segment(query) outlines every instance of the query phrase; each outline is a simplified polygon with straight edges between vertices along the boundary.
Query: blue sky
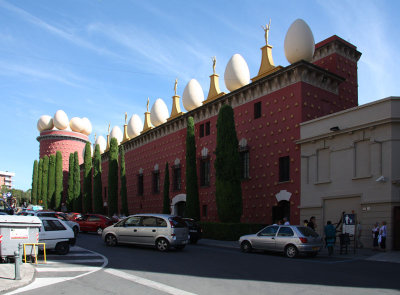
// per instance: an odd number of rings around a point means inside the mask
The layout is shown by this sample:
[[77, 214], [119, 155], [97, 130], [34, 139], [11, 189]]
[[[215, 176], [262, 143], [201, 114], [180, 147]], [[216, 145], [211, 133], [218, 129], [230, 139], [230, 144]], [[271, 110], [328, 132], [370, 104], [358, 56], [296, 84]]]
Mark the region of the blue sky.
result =
[[264, 44], [264, 33], [261, 27], [272, 18], [269, 42], [272, 46], [275, 65], [287, 66], [283, 45], [286, 32], [292, 22], [298, 18], [304, 19], [312, 29], [316, 43], [335, 34], [357, 46], [362, 55], [359, 64], [359, 103], [362, 104], [386, 97], [399, 95], [400, 58], [397, 52], [400, 47], [400, 32], [397, 21], [400, 1], [247, 1], [202, 1], [70, 0], [0, 1], [0, 101], [2, 119], [0, 126], [2, 141], [0, 148], [0, 170], [15, 172], [14, 187], [26, 190], [31, 186], [33, 161], [39, 157], [39, 144], [36, 139], [39, 133], [35, 126], [40, 116], [46, 114], [53, 116], [58, 109], [63, 109], [69, 117], [88, 117], [94, 126], [90, 138], [93, 143], [94, 133], [105, 136], [108, 126], [123, 125], [125, 111], [130, 116], [135, 113], [143, 118], [147, 97], [150, 97], [150, 107], [157, 98], [162, 98], [170, 110], [175, 78], [179, 78], [178, 95], [182, 96], [184, 87], [192, 77], [198, 80], [207, 96], [212, 65], [211, 56], [217, 56], [216, 72], [220, 74], [221, 90], [227, 92], [222, 79], [226, 64], [233, 54], [240, 53], [248, 63], [251, 77], [257, 74], [260, 62], [260, 49]]

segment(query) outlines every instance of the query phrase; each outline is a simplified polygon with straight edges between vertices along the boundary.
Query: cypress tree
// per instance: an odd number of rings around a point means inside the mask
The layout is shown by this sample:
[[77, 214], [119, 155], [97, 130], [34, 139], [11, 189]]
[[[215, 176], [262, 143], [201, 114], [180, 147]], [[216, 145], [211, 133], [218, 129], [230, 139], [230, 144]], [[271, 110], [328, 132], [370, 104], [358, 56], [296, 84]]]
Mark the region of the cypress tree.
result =
[[221, 222], [239, 222], [242, 214], [242, 197], [241, 182], [240, 161], [238, 147], [238, 142], [235, 128], [233, 108], [227, 105], [223, 105], [219, 112], [217, 122], [217, 135], [215, 168], [216, 180], [216, 199], [218, 215]]
[[44, 209], [48, 209], [47, 196], [48, 192], [49, 168], [49, 158], [46, 154], [43, 158], [43, 163], [42, 182], [42, 197], [43, 205]]
[[91, 150], [91, 146], [90, 142], [87, 142], [85, 147], [84, 158], [84, 171], [83, 188], [84, 212], [87, 213], [91, 213], [92, 211], [92, 163]]
[[190, 217], [196, 220], [200, 220], [200, 210], [198, 190], [197, 168], [196, 163], [196, 146], [195, 142], [194, 121], [193, 117], [189, 117], [187, 123], [186, 149], [186, 205], [185, 216]]
[[165, 168], [165, 171], [163, 196], [163, 214], [170, 214], [170, 206], [169, 191], [170, 187], [169, 172], [169, 166], [167, 161]]
[[36, 160], [35, 159], [33, 168], [32, 185], [32, 190], [31, 203], [33, 204], [37, 204], [38, 188], [38, 161]]
[[94, 158], [93, 181], [94, 181], [93, 187], [94, 205], [94, 212], [100, 214], [104, 213], [103, 212], [103, 208], [102, 187], [102, 181], [101, 176], [102, 172], [101, 165], [101, 159], [100, 148], [98, 144], [97, 143], [95, 147]]
[[80, 169], [79, 160], [78, 156], [78, 152], [74, 152], [74, 186], [73, 184], [74, 190], [74, 211], [77, 212], [82, 212], [82, 200], [81, 189], [81, 185], [80, 178], [81, 180]]
[[109, 210], [108, 214], [111, 216], [118, 212], [118, 198], [117, 200], [118, 194], [118, 143], [116, 138], [112, 138], [110, 142], [109, 159], [108, 182], [108, 206]]
[[38, 169], [38, 188], [37, 203], [35, 204], [40, 204], [40, 202], [42, 199], [42, 194], [43, 170], [43, 158], [39, 160]]
[[63, 170], [62, 155], [60, 151], [57, 151], [56, 154], [55, 175], [55, 189], [54, 208], [58, 211], [60, 211], [61, 203], [63, 192]]
[[68, 182], [67, 203], [68, 211], [73, 211], [74, 191], [74, 154], [72, 153], [70, 153], [69, 160], [69, 169]]
[[120, 149], [120, 158], [121, 156], [120, 170], [121, 188], [120, 190], [121, 208], [122, 213], [126, 216], [129, 216], [128, 204], [127, 199], [127, 188], [126, 177], [125, 158], [125, 153], [124, 148], [121, 144]]
[[55, 201], [54, 203], [55, 195], [55, 164], [56, 158], [54, 154], [49, 156], [49, 172], [48, 183], [48, 191], [47, 200], [48, 208], [54, 209], [54, 207]]

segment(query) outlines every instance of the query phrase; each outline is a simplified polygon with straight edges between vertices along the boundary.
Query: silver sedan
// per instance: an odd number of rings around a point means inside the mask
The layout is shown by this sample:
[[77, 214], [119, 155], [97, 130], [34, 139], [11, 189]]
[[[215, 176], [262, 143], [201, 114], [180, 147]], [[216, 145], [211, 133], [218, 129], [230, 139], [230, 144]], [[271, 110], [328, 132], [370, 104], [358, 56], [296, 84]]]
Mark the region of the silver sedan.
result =
[[304, 253], [311, 256], [316, 256], [323, 245], [321, 237], [309, 227], [289, 225], [272, 225], [266, 227], [257, 233], [240, 237], [239, 242], [242, 252], [250, 252], [254, 249], [259, 250], [264, 250], [284, 253], [287, 257], [291, 258], [295, 257], [300, 253]]

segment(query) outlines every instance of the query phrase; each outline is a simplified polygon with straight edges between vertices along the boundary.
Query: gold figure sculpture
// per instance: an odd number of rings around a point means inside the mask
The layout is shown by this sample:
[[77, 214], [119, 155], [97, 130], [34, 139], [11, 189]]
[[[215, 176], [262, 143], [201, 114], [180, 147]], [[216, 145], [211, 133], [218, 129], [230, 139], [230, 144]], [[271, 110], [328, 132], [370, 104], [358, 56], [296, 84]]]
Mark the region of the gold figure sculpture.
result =
[[149, 112], [149, 96], [147, 99], [147, 112]]
[[216, 72], [215, 70], [216, 66], [216, 60], [217, 62], [216, 57], [215, 55], [213, 58], [212, 56], [213, 66], [213, 73], [215, 76]]
[[271, 22], [271, 18], [268, 25], [266, 24], [265, 26], [261, 26], [263, 29], [265, 33], [265, 37], [266, 45], [268, 45], [268, 38]]
[[109, 122], [108, 130], [108, 134], [110, 134], [110, 124]]
[[96, 139], [97, 135], [95, 132], [94, 136], [94, 140], [96, 143]]
[[177, 96], [177, 88], [178, 80], [176, 77], [174, 87], [174, 92], [175, 94], [173, 95]]
[[125, 124], [127, 124], [127, 112], [125, 112]]

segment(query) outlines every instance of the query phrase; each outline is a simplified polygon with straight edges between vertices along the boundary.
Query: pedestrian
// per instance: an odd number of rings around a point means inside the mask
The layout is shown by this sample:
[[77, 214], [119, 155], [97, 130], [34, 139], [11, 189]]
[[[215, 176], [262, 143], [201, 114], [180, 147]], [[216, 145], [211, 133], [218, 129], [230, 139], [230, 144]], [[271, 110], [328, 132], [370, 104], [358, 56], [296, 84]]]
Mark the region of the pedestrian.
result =
[[66, 206], [64, 202], [61, 204], [61, 212], [66, 213], [68, 211]]
[[304, 222], [303, 223], [306, 228], [308, 225], [308, 220], [306, 219], [302, 221]]
[[336, 240], [336, 228], [332, 225], [331, 221], [327, 221], [327, 224], [324, 229], [326, 245], [328, 249], [329, 256], [331, 256], [333, 253], [334, 247]]
[[385, 253], [386, 249], [386, 238], [387, 234], [386, 221], [384, 221], [383, 220], [382, 225], [379, 230], [380, 242], [380, 247]]
[[288, 218], [284, 217], [283, 220], [283, 224], [286, 225], [290, 225], [289, 220], [288, 222]]
[[379, 249], [378, 247], [379, 247], [378, 239], [379, 233], [379, 224], [377, 221], [372, 229], [373, 245], [373, 250], [375, 251]]
[[357, 248], [363, 248], [363, 243], [361, 242], [361, 238], [362, 228], [361, 223], [359, 220], [356, 226], [356, 238]]
[[307, 225], [309, 227], [315, 231], [316, 226], [315, 222], [315, 218], [316, 217], [312, 216], [309, 221]]

